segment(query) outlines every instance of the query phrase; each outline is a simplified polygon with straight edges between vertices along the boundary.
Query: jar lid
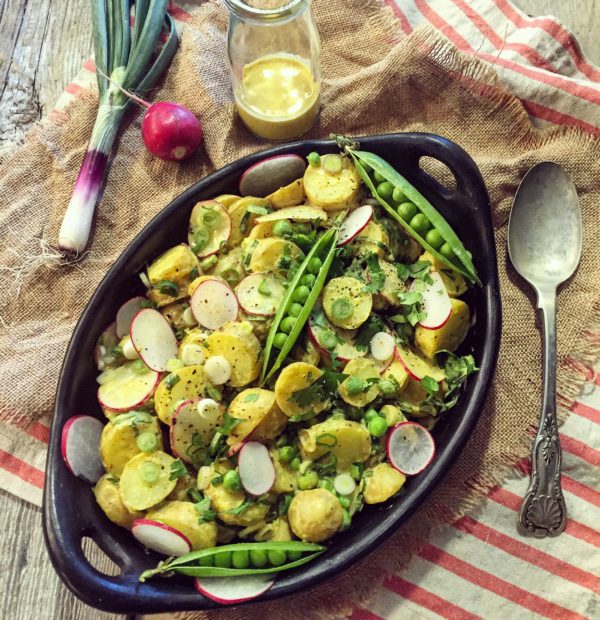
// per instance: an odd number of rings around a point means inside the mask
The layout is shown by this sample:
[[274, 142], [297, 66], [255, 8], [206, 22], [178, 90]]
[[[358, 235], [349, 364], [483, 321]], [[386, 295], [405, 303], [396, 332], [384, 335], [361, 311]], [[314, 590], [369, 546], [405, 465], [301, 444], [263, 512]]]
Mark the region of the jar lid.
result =
[[229, 9], [236, 13], [251, 17], [262, 19], [274, 19], [289, 15], [295, 12], [304, 5], [309, 4], [310, 0], [224, 0]]

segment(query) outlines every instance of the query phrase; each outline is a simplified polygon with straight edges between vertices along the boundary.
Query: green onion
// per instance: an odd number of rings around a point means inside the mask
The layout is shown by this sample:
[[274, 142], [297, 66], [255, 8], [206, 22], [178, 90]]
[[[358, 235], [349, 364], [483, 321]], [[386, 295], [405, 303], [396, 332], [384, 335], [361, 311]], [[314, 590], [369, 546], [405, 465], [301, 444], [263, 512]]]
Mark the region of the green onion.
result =
[[208, 244], [210, 240], [210, 235], [209, 231], [205, 228], [201, 227], [196, 227], [193, 231], [193, 239], [192, 250], [196, 253], [198, 253], [204, 249]]
[[221, 221], [221, 216], [219, 212], [208, 208], [203, 209], [202, 222], [207, 229], [213, 229], [217, 228]]
[[352, 305], [348, 299], [349, 298], [340, 298], [335, 300], [332, 306], [332, 313], [333, 317], [337, 320], [344, 320], [352, 316]]
[[258, 293], [264, 296], [269, 296], [271, 295], [271, 291], [268, 285], [268, 281], [265, 279], [263, 279], [260, 284], [258, 288]]
[[141, 474], [144, 481], [151, 484], [156, 482], [160, 476], [160, 467], [155, 463], [151, 461], [147, 461], [141, 465]]
[[217, 256], [213, 254], [213, 255], [210, 256], [206, 258], [201, 261], [200, 265], [203, 271], [205, 272], [209, 270], [216, 265], [217, 261], [218, 261]]
[[170, 280], [160, 280], [155, 287], [161, 294], [173, 297], [176, 297], [179, 293], [179, 288], [176, 283]]
[[157, 437], [155, 433], [151, 431], [147, 431], [142, 433], [137, 437], [136, 442], [139, 449], [143, 452], [150, 452], [155, 451], [158, 445], [158, 441]]

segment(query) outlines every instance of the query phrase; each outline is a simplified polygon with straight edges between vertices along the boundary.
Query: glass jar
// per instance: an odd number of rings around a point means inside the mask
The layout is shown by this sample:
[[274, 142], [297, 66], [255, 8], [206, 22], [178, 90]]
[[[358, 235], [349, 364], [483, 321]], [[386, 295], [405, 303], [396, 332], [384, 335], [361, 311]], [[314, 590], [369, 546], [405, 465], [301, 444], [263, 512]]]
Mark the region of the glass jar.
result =
[[288, 140], [300, 136], [310, 129], [318, 116], [320, 92], [320, 40], [312, 14], [309, 0], [224, 0], [230, 11], [228, 35], [228, 52], [234, 96], [239, 115], [251, 132], [260, 137], [276, 141]]

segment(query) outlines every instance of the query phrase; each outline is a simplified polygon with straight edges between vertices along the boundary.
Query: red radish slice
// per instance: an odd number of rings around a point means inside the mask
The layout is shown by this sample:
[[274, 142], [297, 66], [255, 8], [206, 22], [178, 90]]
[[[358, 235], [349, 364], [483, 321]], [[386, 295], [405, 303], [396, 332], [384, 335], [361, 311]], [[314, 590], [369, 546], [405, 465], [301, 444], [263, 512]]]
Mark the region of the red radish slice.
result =
[[247, 442], [243, 441], [242, 441], [237, 443], [232, 446], [231, 447], [227, 453], [227, 456], [230, 458], [238, 453], [243, 446]]
[[430, 272], [429, 276], [433, 283], [426, 284], [424, 290], [419, 290], [423, 282], [415, 280], [411, 286], [411, 290], [418, 290], [422, 293], [423, 299], [422, 305], [426, 315], [424, 319], [419, 322], [422, 327], [433, 330], [440, 329], [449, 320], [452, 310], [451, 300], [439, 272]]
[[190, 305], [193, 315], [201, 326], [214, 330], [217, 329], [229, 321], [233, 321], [237, 318], [239, 311], [239, 305], [235, 294], [229, 286], [223, 282], [211, 279], [203, 282], [196, 288], [190, 300]]
[[122, 304], [117, 312], [116, 319], [116, 335], [121, 338], [128, 334], [129, 334], [131, 325], [133, 319], [142, 308], [142, 304], [148, 300], [141, 296], [137, 296], [130, 299]]
[[387, 458], [392, 466], [405, 475], [415, 475], [423, 471], [433, 460], [435, 453], [435, 442], [430, 432], [418, 423], [409, 421], [397, 424], [389, 431], [386, 443]]
[[[312, 316], [310, 316], [308, 324], [308, 330], [309, 336], [317, 348], [326, 358], [330, 358], [330, 350], [335, 354], [336, 359], [342, 362], [346, 362], [366, 355], [366, 350], [362, 351], [355, 347], [355, 335], [353, 331], [343, 330], [333, 326], [326, 319], [322, 319], [328, 327], [324, 327], [316, 324]], [[327, 348], [323, 343], [327, 342], [326, 338], [330, 338], [335, 333], [336, 341], [335, 347], [332, 350]]]
[[128, 411], [142, 405], [153, 395], [154, 391], [160, 380], [160, 374], [149, 369], [141, 374], [134, 369], [135, 362], [130, 362], [110, 371], [110, 377], [98, 388], [98, 399], [102, 407], [111, 411], [122, 412]]
[[353, 240], [368, 224], [372, 218], [373, 214], [373, 207], [370, 205], [364, 205], [350, 211], [340, 226], [337, 244], [338, 246], [342, 246]]
[[193, 463], [193, 456], [195, 449], [203, 447], [199, 445], [196, 446], [194, 442], [200, 440], [202, 444], [209, 445], [214, 435], [216, 428], [221, 421], [223, 413], [223, 407], [217, 403], [216, 415], [201, 415], [198, 409], [199, 399], [191, 399], [185, 401], [178, 406], [172, 417], [172, 422], [170, 428], [170, 442], [172, 450], [176, 457], [189, 463]]
[[270, 316], [274, 315], [281, 304], [286, 292], [283, 280], [269, 274], [256, 273], [246, 277], [240, 282], [236, 288], [236, 292], [241, 308], [248, 314], [260, 316]]
[[255, 441], [250, 441], [245, 443], [239, 451], [238, 462], [238, 469], [242, 485], [247, 492], [255, 496], [259, 496], [269, 491], [275, 482], [275, 469], [267, 448], [262, 443]]
[[248, 168], [242, 175], [239, 185], [239, 191], [242, 196], [248, 196], [265, 197], [280, 188], [289, 184], [303, 176], [306, 168], [306, 162], [302, 157], [292, 154], [285, 154], [272, 157], [261, 161]]
[[143, 545], [147, 548], [158, 553], [168, 556], [181, 556], [191, 551], [192, 546], [188, 538], [178, 530], [161, 522], [155, 520], [144, 518], [134, 520], [131, 527], [131, 531], [134, 537]]
[[194, 583], [196, 589], [199, 593], [216, 602], [224, 604], [236, 604], [256, 598], [267, 592], [273, 586], [275, 579], [268, 575], [246, 575], [244, 576], [218, 577], [211, 577], [195, 578]]
[[63, 459], [72, 474], [90, 483], [96, 483], [104, 473], [104, 468], [101, 461], [99, 451], [100, 439], [104, 426], [99, 419], [87, 415], [78, 415], [68, 419], [63, 428], [61, 438], [61, 451]]
[[432, 362], [430, 362], [406, 346], [397, 345], [396, 350], [396, 356], [408, 373], [411, 378], [418, 381], [428, 376], [439, 382], [445, 378], [445, 374], [444, 370]]
[[138, 312], [132, 322], [130, 330], [131, 340], [136, 350], [146, 365], [151, 369], [157, 371], [166, 371], [168, 360], [178, 357], [178, 349], [177, 340], [168, 322], [160, 312], [151, 308], [147, 308]]
[[392, 335], [383, 331], [381, 332], [377, 332], [372, 338], [370, 342], [371, 355], [375, 360], [382, 361], [391, 359], [395, 351], [395, 341]]
[[369, 358], [375, 365], [378, 369], [380, 374], [383, 374], [391, 365], [395, 358], [395, 352], [386, 360], [380, 361], [373, 358]]
[[[193, 249], [197, 242], [193, 231], [199, 226], [209, 232], [209, 241], [200, 249], [195, 252], [199, 258], [204, 258], [212, 255], [218, 252], [225, 242], [229, 240], [231, 234], [232, 224], [230, 215], [224, 207], [219, 202], [212, 200], [198, 202], [194, 207], [190, 216], [190, 220], [188, 238], [189, 245]], [[205, 219], [209, 214], [214, 220], [210, 225], [205, 222]]]

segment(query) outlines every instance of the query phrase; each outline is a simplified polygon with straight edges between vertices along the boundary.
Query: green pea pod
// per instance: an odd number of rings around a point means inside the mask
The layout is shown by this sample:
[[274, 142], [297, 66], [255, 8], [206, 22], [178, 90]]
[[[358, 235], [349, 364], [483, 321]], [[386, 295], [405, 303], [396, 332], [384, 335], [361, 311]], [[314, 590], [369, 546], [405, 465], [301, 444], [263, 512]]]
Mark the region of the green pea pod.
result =
[[[261, 377], [261, 384], [273, 374], [280, 366], [294, 345], [320, 293], [334, 257], [338, 235], [338, 228], [331, 228], [322, 235], [307, 255], [292, 279], [285, 296], [275, 316], [268, 335], [265, 346], [263, 367]], [[291, 331], [288, 335], [285, 345], [274, 360], [271, 364], [271, 354], [273, 350], [273, 341], [279, 329], [281, 321], [285, 317], [289, 307], [293, 302], [292, 297], [302, 277], [306, 274], [308, 263], [314, 257], [322, 258], [322, 267], [311, 290], [310, 294], [303, 306], [302, 311], [298, 316]]]
[[[480, 285], [481, 283], [473, 264], [471, 256], [449, 224], [439, 212], [413, 185], [384, 160], [375, 154], [365, 151], [358, 151], [351, 148], [345, 148], [352, 158], [361, 177], [373, 195], [387, 212], [394, 219], [426, 250], [439, 261], [461, 274], [470, 281]], [[390, 204], [378, 194], [376, 188], [371, 179], [361, 164], [363, 162], [381, 175], [395, 187], [399, 187], [403, 194], [426, 216], [433, 226], [450, 246], [461, 263], [460, 266], [444, 257], [430, 245], [400, 217]]]

